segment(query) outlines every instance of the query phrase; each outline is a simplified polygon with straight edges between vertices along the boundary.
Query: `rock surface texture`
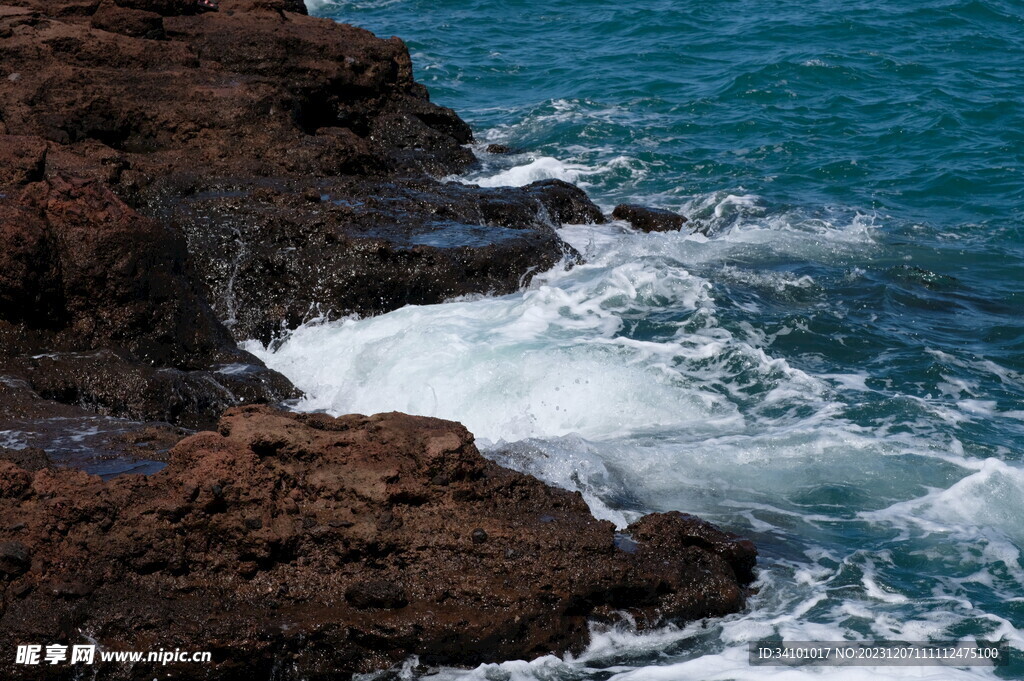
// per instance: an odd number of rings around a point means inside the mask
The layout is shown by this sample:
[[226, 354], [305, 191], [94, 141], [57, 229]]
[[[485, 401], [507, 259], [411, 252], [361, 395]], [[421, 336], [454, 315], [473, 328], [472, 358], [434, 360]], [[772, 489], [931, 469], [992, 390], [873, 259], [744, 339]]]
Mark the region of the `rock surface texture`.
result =
[[[624, 551], [611, 523], [593, 519], [580, 495], [552, 488], [532, 477], [504, 469], [480, 456], [468, 432], [457, 423], [399, 414], [331, 417], [287, 413], [256, 406], [231, 409], [214, 432], [201, 432], [174, 447], [168, 467], [152, 477], [123, 476], [106, 483], [84, 473], [43, 468], [32, 473], [0, 459], [0, 517], [18, 521], [0, 526], [0, 649], [12, 651], [16, 641], [86, 643], [78, 632], [87, 632], [108, 650], [210, 649], [214, 662], [191, 670], [189, 678], [220, 679], [280, 678], [335, 679], [341, 674], [387, 667], [417, 653], [424, 664], [472, 664], [579, 649], [587, 642], [587, 620], [614, 621], [630, 614], [641, 628], [733, 612], [742, 607], [756, 556], [752, 545], [695, 518], [676, 513], [648, 515], [626, 530], [634, 539]], [[102, 679], [150, 679], [158, 673], [185, 673], [190, 666], [117, 665], [99, 668]], [[56, 670], [34, 669], [40, 679]]]
[[[430, 303], [468, 292], [507, 293], [572, 253], [553, 232], [562, 220], [604, 221], [599, 210], [574, 186], [539, 186], [523, 191], [487, 190], [431, 179], [464, 171], [477, 161], [468, 146], [472, 130], [452, 110], [430, 103], [426, 89], [413, 80], [409, 53], [399, 38], [381, 40], [367, 31], [294, 12], [300, 4], [267, 0], [223, 0], [217, 12], [197, 13], [195, 2], [160, 0], [6, 0], [0, 11], [0, 118], [0, 131], [17, 141], [9, 182], [22, 182], [59, 171], [100, 180], [141, 213], [180, 228], [204, 273], [201, 284], [239, 340], [282, 330], [320, 313], [379, 313], [411, 302]], [[323, 283], [324, 272], [350, 266], [352, 277]], [[367, 272], [393, 285], [362, 287]], [[408, 280], [409, 268], [423, 271], [420, 279]], [[238, 321], [231, 313], [243, 307], [247, 318]], [[572, 203], [571, 215], [558, 209]]]
[[[10, 381], [20, 379], [41, 397], [134, 419], [178, 422], [193, 426], [212, 423], [223, 410], [237, 403], [278, 401], [296, 393], [287, 380], [238, 348], [228, 331], [216, 318], [190, 271], [185, 239], [177, 231], [136, 213], [97, 180], [70, 179], [58, 174], [20, 190], [0, 204], [0, 310], [0, 372]], [[247, 367], [248, 371], [231, 371], [229, 367]]]

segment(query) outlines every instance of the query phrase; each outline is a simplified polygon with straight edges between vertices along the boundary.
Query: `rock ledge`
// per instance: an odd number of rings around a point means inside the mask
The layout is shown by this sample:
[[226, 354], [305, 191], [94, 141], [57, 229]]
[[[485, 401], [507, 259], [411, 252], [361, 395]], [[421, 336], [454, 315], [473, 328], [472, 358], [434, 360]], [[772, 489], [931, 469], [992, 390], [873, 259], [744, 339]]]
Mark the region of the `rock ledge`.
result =
[[[0, 460], [0, 518], [11, 519], [0, 527], [0, 648], [10, 650], [23, 641], [85, 643], [78, 632], [87, 632], [108, 650], [211, 649], [215, 662], [201, 669], [202, 679], [270, 678], [323, 679], [388, 667], [416, 653], [424, 663], [464, 665], [579, 650], [587, 642], [587, 620], [615, 621], [627, 612], [641, 628], [735, 612], [743, 606], [756, 555], [753, 545], [688, 515], [648, 515], [626, 530], [633, 540], [623, 543], [610, 522], [593, 519], [581, 497], [484, 460], [464, 426], [451, 422], [394, 413], [367, 417], [292, 414], [254, 406], [228, 410], [216, 432], [200, 432], [174, 447], [168, 468], [152, 476], [123, 476], [106, 483], [80, 472], [44, 468], [32, 473]], [[151, 679], [155, 672], [186, 672], [181, 668], [119, 665], [97, 670], [104, 679]]]

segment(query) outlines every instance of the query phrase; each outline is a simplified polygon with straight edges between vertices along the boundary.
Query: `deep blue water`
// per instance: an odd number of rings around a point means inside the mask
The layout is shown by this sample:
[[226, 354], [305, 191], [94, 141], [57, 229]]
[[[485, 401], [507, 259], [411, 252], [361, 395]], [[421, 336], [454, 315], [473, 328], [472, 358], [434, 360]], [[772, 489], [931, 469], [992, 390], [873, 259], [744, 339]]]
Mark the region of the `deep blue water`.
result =
[[[681, 2], [394, 0], [317, 3], [317, 13], [407, 40], [419, 80], [475, 127], [483, 166], [460, 181], [519, 184], [548, 176], [577, 181], [606, 209], [625, 199], [686, 212], [709, 236], [632, 234], [621, 225], [567, 228], [562, 234], [589, 257], [585, 267], [545, 275], [519, 295], [404, 309], [379, 318], [303, 328], [268, 359], [311, 395], [304, 406], [344, 411], [399, 409], [463, 420], [493, 457], [584, 492], [595, 511], [621, 522], [643, 512], [672, 509], [697, 512], [757, 540], [763, 552], [761, 590], [748, 613], [699, 627], [642, 636], [602, 631], [582, 659], [510, 663], [473, 670], [471, 678], [718, 679], [811, 678], [816, 673], [746, 667], [743, 643], [770, 635], [795, 640], [1004, 638], [1018, 649], [1017, 662], [1003, 670], [898, 668], [822, 671], [827, 678], [1024, 678], [1024, 144], [1024, 4], [1018, 1]], [[523, 151], [510, 157], [484, 154], [485, 142], [502, 142]]]

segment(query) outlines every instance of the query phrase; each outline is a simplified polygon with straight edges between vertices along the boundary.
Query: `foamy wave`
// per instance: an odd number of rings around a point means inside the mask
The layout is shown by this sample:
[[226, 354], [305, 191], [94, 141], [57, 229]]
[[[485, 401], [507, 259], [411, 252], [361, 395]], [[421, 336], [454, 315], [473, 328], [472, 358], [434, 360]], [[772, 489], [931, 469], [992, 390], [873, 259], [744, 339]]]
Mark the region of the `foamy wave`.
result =
[[361, 2], [353, 2], [349, 0], [304, 0], [304, 3], [309, 13], [315, 15], [319, 13], [326, 8], [333, 7], [342, 7], [349, 6], [359, 9], [379, 8], [402, 2], [404, 0], [364, 0]]
[[539, 157], [524, 165], [513, 167], [499, 172], [490, 176], [472, 177], [465, 178], [465, 182], [487, 187], [512, 186], [523, 186], [539, 180], [550, 179], [558, 179], [574, 183], [587, 174], [594, 174], [601, 171], [579, 164], [566, 163], [551, 157]]
[[[947, 488], [935, 490], [920, 498], [898, 503], [879, 511], [860, 513], [865, 519], [901, 525], [913, 524], [928, 532], [939, 532], [978, 537], [996, 530], [1020, 546], [1024, 546], [1024, 526], [1020, 523], [1024, 515], [1024, 469], [994, 458], [989, 458], [980, 463], [978, 469]], [[1019, 551], [1014, 550], [1014, 554], [1008, 564], [1014, 566], [1020, 559]]]
[[446, 178], [485, 187], [524, 186], [533, 182], [549, 179], [557, 179], [587, 187], [589, 181], [600, 176], [622, 171], [634, 176], [642, 175], [644, 171], [637, 161], [628, 157], [620, 156], [595, 165], [564, 161], [551, 157], [542, 156], [530, 159], [527, 163], [495, 171], [487, 169], [482, 173]]

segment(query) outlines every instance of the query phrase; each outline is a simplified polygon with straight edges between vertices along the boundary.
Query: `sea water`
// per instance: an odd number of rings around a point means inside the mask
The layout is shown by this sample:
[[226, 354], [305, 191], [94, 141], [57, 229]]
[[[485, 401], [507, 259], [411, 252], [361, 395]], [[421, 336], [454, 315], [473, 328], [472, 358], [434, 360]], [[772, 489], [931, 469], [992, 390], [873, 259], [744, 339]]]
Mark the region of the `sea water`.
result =
[[[306, 325], [272, 348], [249, 344], [270, 366], [285, 373], [308, 395], [297, 408], [337, 413], [397, 410], [458, 420], [473, 430], [486, 456], [583, 494], [596, 515], [623, 525], [647, 511], [691, 511], [755, 540], [761, 552], [758, 591], [743, 614], [650, 632], [595, 628], [591, 647], [580, 656], [427, 671], [429, 678], [507, 680], [1024, 679], [1024, 88], [1024, 6], [1017, 0], [627, 2], [603, 0], [363, 0], [309, 3], [315, 13], [405, 39], [434, 101], [454, 108], [475, 127], [483, 167], [455, 180], [499, 187], [555, 177], [578, 183], [605, 209], [629, 200], [690, 215], [696, 233], [638, 234], [621, 224], [564, 227], [560, 234], [586, 257], [586, 265], [539, 274], [521, 293], [405, 308], [377, 317]], [[1009, 667], [751, 668], [745, 644], [767, 638], [791, 640], [1006, 640], [1016, 654]], [[493, 141], [521, 151], [500, 157], [483, 151]], [[420, 675], [411, 662], [401, 675]]]

